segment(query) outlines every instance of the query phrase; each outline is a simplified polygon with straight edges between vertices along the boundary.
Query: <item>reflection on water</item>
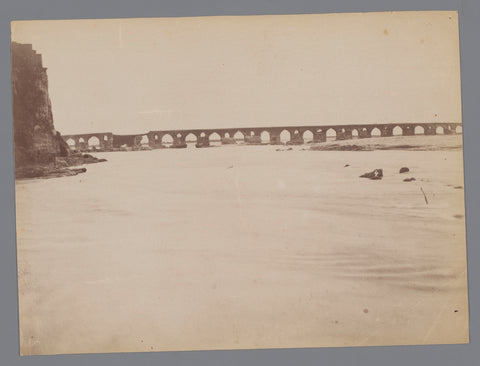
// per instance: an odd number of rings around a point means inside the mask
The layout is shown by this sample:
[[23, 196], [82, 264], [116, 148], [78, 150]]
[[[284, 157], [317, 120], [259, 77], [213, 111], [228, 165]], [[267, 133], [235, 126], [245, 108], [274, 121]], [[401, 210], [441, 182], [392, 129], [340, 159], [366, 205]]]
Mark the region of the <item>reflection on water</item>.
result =
[[[276, 151], [274, 146], [224, 146], [201, 149], [170, 149], [96, 154], [109, 162], [87, 166], [86, 174], [58, 179], [19, 181], [16, 186], [21, 331], [29, 352], [80, 352], [176, 349], [247, 348], [367, 344], [422, 343], [448, 338], [454, 342], [464, 340], [467, 318], [463, 190], [453, 188], [463, 185], [461, 151], [375, 151], [371, 152], [303, 151], [299, 146], [290, 151]], [[376, 168], [384, 168], [384, 180], [371, 182], [357, 177]], [[402, 165], [411, 168], [407, 176], [397, 173]], [[406, 176], [417, 178], [415, 182], [402, 182]], [[427, 206], [420, 188], [429, 196]], [[400, 330], [398, 324], [409, 324]]]

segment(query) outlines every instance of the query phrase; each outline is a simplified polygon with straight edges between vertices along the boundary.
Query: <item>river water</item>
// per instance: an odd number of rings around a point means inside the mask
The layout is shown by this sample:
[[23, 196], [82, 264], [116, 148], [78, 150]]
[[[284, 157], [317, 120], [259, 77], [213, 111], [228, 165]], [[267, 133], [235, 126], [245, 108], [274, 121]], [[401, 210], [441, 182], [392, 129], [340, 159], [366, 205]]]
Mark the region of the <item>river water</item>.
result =
[[[16, 185], [21, 353], [26, 354], [294, 347], [347, 346], [397, 344], [455, 343], [468, 341], [468, 319], [462, 151], [303, 151], [298, 146], [291, 151], [276, 151], [275, 146], [225, 146], [205, 149], [171, 149], [96, 154], [109, 162], [89, 165], [87, 173], [71, 177], [17, 181]], [[362, 179], [358, 175], [383, 167], [385, 178], [377, 181]], [[398, 174], [401, 166], [410, 167], [410, 173]], [[407, 183], [402, 179], [413, 176], [417, 180]]]

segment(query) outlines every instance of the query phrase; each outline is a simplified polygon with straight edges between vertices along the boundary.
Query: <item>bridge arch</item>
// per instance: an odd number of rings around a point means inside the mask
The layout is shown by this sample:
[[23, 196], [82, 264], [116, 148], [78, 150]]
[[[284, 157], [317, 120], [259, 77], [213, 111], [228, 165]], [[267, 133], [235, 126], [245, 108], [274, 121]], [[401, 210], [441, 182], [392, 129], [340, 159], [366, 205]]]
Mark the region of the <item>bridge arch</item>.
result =
[[214, 146], [217, 145], [221, 145], [221, 136], [217, 132], [213, 132], [208, 135], [209, 144]]
[[99, 147], [100, 145], [100, 141], [98, 137], [96, 136], [92, 136], [88, 138], [87, 142], [89, 147]]
[[401, 127], [397, 125], [393, 128], [392, 133], [395, 136], [399, 136], [403, 135], [403, 131], [402, 127]]
[[436, 131], [436, 134], [445, 134], [445, 130], [443, 126], [438, 126], [435, 131]]
[[245, 138], [245, 134], [244, 133], [240, 131], [236, 131], [233, 136], [234, 140], [238, 142], [238, 141], [243, 142], [244, 142]]
[[197, 142], [198, 138], [197, 135], [196, 135], [192, 132], [188, 133], [185, 137], [185, 139], [186, 143], [190, 143]]
[[459, 134], [463, 132], [462, 126], [457, 126], [455, 129], [455, 133], [459, 133]]
[[270, 143], [271, 135], [269, 131], [263, 130], [260, 134], [261, 143]]
[[337, 135], [337, 131], [333, 128], [329, 128], [326, 132], [327, 139], [331, 139], [336, 137]]
[[289, 142], [291, 139], [291, 132], [285, 129], [280, 132], [280, 142], [285, 143]]
[[357, 128], [353, 128], [351, 132], [352, 136], [352, 138], [358, 138], [359, 134], [359, 132]]
[[85, 143], [85, 139], [82, 137], [80, 137], [78, 141], [80, 142], [78, 143]]
[[149, 141], [150, 142], [148, 137], [147, 135], [143, 135], [141, 136], [140, 145], [149, 145]]
[[190, 132], [185, 137], [185, 142], [187, 145], [187, 147], [195, 147], [198, 142], [198, 138], [194, 133]]
[[161, 144], [167, 147], [169, 147], [173, 145], [173, 143], [174, 139], [173, 139], [172, 135], [168, 134], [164, 134], [161, 139]]
[[313, 142], [314, 137], [314, 133], [310, 130], [305, 130], [302, 135], [302, 137], [304, 141], [304, 143], [309, 143]]
[[71, 147], [75, 147], [76, 145], [76, 143], [74, 139], [72, 138], [68, 138], [66, 141], [67, 144]]
[[212, 141], [219, 141], [221, 140], [221, 136], [217, 132], [213, 132], [209, 134], [209, 140]]
[[420, 125], [416, 125], [418, 126], [415, 126], [414, 130], [414, 134], [417, 135], [425, 134], [425, 128], [422, 126]]
[[372, 137], [378, 137], [382, 135], [381, 132], [381, 130], [377, 127], [375, 127], [371, 130], [370, 135]]

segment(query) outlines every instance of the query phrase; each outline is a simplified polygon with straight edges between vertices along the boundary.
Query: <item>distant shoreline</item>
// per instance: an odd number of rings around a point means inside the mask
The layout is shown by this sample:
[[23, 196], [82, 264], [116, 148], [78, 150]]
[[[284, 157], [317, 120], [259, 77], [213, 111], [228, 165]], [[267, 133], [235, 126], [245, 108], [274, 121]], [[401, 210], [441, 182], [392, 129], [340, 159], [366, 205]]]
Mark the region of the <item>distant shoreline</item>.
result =
[[387, 150], [423, 151], [461, 150], [463, 147], [462, 133], [455, 135], [448, 135], [438, 136], [440, 135], [428, 136], [423, 135], [409, 136], [375, 137], [364, 139], [354, 139], [329, 141], [321, 143], [315, 143], [310, 146], [309, 150], [318, 151], [364, 151]]

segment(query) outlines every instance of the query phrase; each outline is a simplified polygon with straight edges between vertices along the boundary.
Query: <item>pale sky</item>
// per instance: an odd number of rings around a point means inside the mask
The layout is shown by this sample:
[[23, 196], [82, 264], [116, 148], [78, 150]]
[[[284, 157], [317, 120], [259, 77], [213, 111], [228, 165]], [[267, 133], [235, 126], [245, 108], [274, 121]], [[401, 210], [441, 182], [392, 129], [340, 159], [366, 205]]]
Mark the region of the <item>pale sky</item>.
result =
[[44, 66], [48, 68], [49, 88], [55, 127], [63, 134], [95, 132], [144, 133], [150, 130], [258, 126], [315, 125], [326, 124], [461, 121], [460, 76], [458, 17], [456, 12], [388, 12], [382, 13], [305, 15], [83, 20], [23, 21], [12, 23], [12, 41], [33, 44], [34, 49], [43, 56]]

